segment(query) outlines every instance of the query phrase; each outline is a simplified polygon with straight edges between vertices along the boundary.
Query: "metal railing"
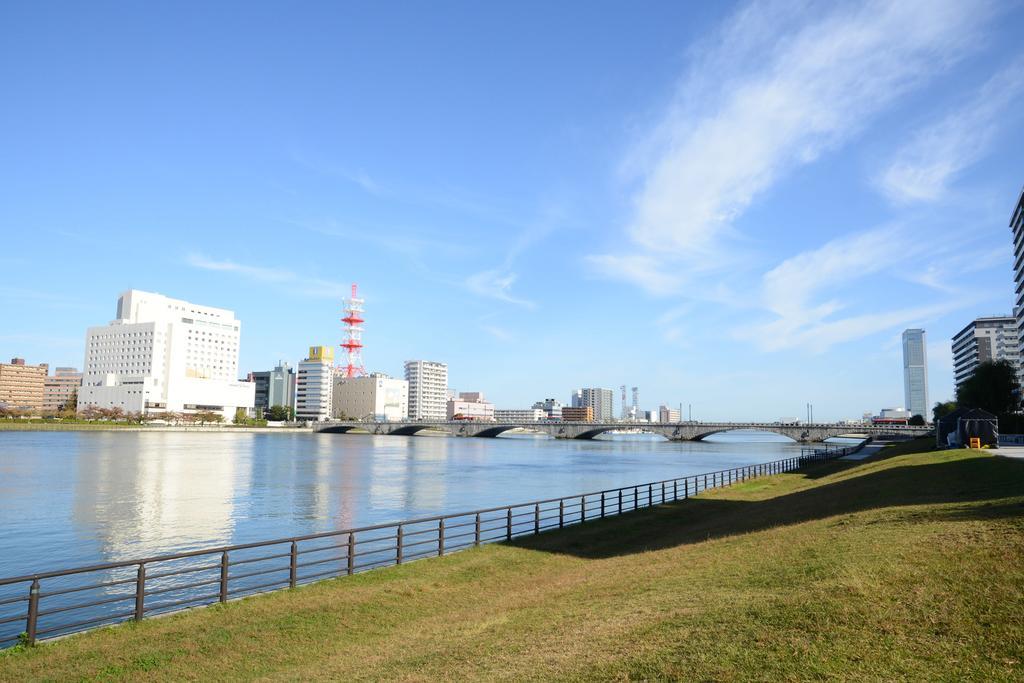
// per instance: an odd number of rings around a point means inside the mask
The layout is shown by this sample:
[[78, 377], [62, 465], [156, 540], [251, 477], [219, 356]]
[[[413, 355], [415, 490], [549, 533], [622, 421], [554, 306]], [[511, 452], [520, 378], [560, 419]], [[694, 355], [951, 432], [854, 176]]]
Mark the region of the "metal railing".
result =
[[797, 457], [689, 476], [557, 498], [355, 528], [122, 561], [0, 579], [0, 647], [47, 638], [192, 607], [220, 603], [244, 596], [445, 554], [491, 542], [499, 542], [679, 500], [685, 500], [706, 490], [735, 484], [756, 477], [794, 471], [808, 463], [836, 458], [859, 449], [859, 445], [805, 451]]

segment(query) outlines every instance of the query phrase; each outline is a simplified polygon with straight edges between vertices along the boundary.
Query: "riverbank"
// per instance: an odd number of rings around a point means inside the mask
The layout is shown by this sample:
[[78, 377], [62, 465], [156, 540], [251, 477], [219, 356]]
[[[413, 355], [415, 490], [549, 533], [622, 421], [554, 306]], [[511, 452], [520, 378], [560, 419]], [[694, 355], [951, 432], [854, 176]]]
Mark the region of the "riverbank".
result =
[[311, 429], [303, 427], [258, 427], [242, 425], [145, 425], [111, 422], [79, 422], [0, 420], [0, 432], [5, 431], [117, 431], [140, 432], [241, 432], [264, 433], [309, 433]]
[[0, 680], [132, 679], [152, 680], [265, 678], [284, 679], [742, 679], [1019, 679], [1024, 660], [1024, 566], [1024, 462], [975, 451], [928, 452], [927, 439], [892, 447], [865, 461], [833, 462], [708, 493], [692, 500], [535, 537], [510, 545], [496, 545], [165, 618], [79, 635], [31, 649], [0, 654]]

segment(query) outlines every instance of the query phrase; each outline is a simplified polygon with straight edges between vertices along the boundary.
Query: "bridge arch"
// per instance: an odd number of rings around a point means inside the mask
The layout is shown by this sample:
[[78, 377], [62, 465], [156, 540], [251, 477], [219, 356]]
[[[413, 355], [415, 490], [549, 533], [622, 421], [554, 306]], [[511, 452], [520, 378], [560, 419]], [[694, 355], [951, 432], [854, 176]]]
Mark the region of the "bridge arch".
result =
[[[609, 432], [618, 431], [622, 431], [624, 426], [612, 424], [593, 429], [587, 430], [573, 437], [579, 440], [592, 440], [596, 437]], [[658, 428], [628, 427], [631, 433], [659, 436], [668, 439], [673, 438]]]
[[795, 442], [806, 441], [809, 437], [809, 433], [805, 430], [798, 426], [776, 425], [766, 425], [757, 427], [741, 428], [729, 427], [719, 428], [696, 434], [692, 437], [692, 441], [702, 441], [711, 436], [721, 434], [743, 432], [768, 432], [780, 435]]

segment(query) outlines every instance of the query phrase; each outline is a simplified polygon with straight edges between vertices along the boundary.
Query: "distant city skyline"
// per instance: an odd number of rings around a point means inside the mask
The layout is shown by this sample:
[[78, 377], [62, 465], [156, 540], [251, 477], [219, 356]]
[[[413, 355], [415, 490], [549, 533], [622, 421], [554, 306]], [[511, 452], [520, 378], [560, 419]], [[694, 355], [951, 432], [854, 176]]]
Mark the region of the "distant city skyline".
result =
[[644, 409], [692, 404], [694, 419], [776, 420], [813, 404], [817, 420], [842, 419], [904, 403], [900, 333], [908, 327], [928, 330], [929, 402], [954, 398], [951, 338], [977, 315], [1015, 309], [1013, 235], [1007, 227], [1024, 183], [1018, 152], [1024, 148], [1024, 6], [1010, 1], [810, 2], [797, 13], [779, 3], [607, 5], [407, 6], [398, 22], [389, 8], [310, 3], [298, 9], [228, 3], [212, 7], [133, 8], [70, 4], [57, 11], [26, 3], [0, 6], [0, 48], [5, 105], [0, 111], [0, 270], [0, 358], [82, 368], [86, 328], [113, 319], [112, 300], [132, 288], [231, 310], [245, 323], [237, 377], [274, 368], [280, 358], [296, 369], [311, 344], [341, 349], [343, 301], [356, 281], [366, 305], [365, 369], [402, 377], [405, 360], [424, 357], [447, 363], [449, 386], [482, 390], [499, 409], [525, 408], [578, 387], [641, 387]]

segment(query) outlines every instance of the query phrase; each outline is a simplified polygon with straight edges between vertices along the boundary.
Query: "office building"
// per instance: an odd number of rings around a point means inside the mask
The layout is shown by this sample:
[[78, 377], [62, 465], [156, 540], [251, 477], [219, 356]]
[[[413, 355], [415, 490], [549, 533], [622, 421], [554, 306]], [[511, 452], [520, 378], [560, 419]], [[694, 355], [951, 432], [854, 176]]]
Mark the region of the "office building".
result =
[[138, 290], [128, 290], [118, 298], [116, 318], [107, 325], [87, 329], [84, 371], [77, 407], [119, 408], [129, 413], [196, 412], [215, 412], [230, 420], [237, 408], [252, 409], [254, 405], [254, 384], [237, 379], [241, 324], [232, 311], [192, 303]]
[[[1019, 342], [1018, 356], [1024, 362], [1024, 190], [1023, 188], [1011, 216], [1010, 223], [1013, 239], [1014, 278], [1015, 285], [1014, 306], [1014, 316], [1016, 320], [1017, 334]], [[1021, 384], [1024, 385], [1024, 363], [1021, 363], [1020, 374]]]
[[479, 421], [495, 421], [495, 411], [494, 404], [486, 400], [481, 392], [461, 392], [458, 397], [447, 400], [446, 415], [447, 420], [460, 419]]
[[494, 419], [499, 422], [512, 423], [539, 422], [547, 419], [547, 413], [542, 409], [536, 407], [531, 409], [496, 409], [494, 412]]
[[447, 415], [448, 389], [448, 367], [445, 363], [421, 360], [410, 360], [405, 363], [405, 378], [409, 385], [409, 418], [416, 420], [445, 420]]
[[249, 372], [249, 381], [255, 383], [255, 407], [258, 415], [274, 406], [281, 406], [287, 408], [293, 408], [295, 404], [296, 375], [294, 370], [285, 361], [279, 361], [279, 365], [270, 371]]
[[406, 419], [408, 412], [408, 381], [392, 378], [382, 373], [372, 373], [367, 376], [358, 377], [336, 376], [334, 380], [332, 415], [336, 418], [383, 421], [398, 421]]
[[574, 422], [593, 422], [595, 418], [593, 408], [589, 406], [579, 407], [566, 406], [562, 408], [562, 417], [563, 421]]
[[613, 403], [614, 394], [612, 389], [600, 388], [582, 388], [572, 392], [570, 402], [572, 408], [589, 407], [593, 409], [593, 419], [602, 422], [612, 421], [614, 409]]
[[75, 368], [63, 367], [55, 368], [54, 375], [45, 377], [44, 386], [43, 413], [54, 413], [69, 408], [74, 411], [77, 406], [77, 395], [82, 382], [83, 374]]
[[928, 397], [927, 356], [926, 348], [927, 344], [926, 332], [922, 329], [906, 329], [902, 334], [905, 399], [905, 407], [910, 411], [911, 415], [920, 415], [929, 421], [931, 416]]
[[660, 405], [658, 412], [658, 421], [664, 423], [677, 423], [681, 421], [681, 417], [680, 410], [670, 408], [666, 405]]
[[0, 406], [15, 409], [34, 411], [42, 411], [44, 406], [45, 382], [48, 371], [48, 364], [32, 365], [27, 365], [23, 358], [13, 358], [10, 363], [0, 363]]
[[299, 421], [322, 421], [330, 419], [333, 413], [333, 393], [335, 373], [333, 347], [323, 346], [309, 347], [308, 357], [297, 365], [295, 415]]
[[1012, 364], [1016, 373], [1020, 371], [1020, 350], [1015, 317], [1007, 315], [976, 318], [952, 338], [952, 347], [955, 385], [958, 389], [962, 383], [971, 377], [979, 364], [990, 361], [1006, 360]]
[[549, 420], [558, 420], [562, 419], [562, 411], [563, 407], [560, 402], [553, 398], [547, 398], [533, 404], [532, 408], [543, 410], [545, 414], [545, 418]]

